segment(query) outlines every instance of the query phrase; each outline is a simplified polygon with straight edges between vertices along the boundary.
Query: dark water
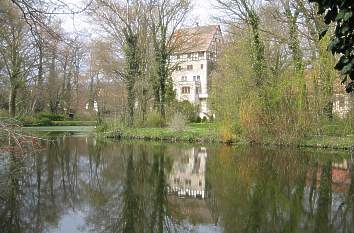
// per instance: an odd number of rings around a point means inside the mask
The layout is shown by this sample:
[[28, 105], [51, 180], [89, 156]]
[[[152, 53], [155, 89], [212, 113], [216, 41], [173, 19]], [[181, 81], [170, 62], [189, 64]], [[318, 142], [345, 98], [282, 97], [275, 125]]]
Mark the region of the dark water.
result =
[[81, 232], [233, 232], [354, 232], [354, 181], [353, 159], [347, 154], [328, 154], [290, 149], [234, 148], [223, 146], [200, 146], [173, 144], [134, 142], [116, 142], [100, 141], [92, 137], [58, 137], [55, 142], [48, 144], [46, 149], [33, 155], [19, 156], [8, 154], [0, 154], [0, 232], [12, 233], [33, 232], [37, 233], [48, 232], [75, 233]]

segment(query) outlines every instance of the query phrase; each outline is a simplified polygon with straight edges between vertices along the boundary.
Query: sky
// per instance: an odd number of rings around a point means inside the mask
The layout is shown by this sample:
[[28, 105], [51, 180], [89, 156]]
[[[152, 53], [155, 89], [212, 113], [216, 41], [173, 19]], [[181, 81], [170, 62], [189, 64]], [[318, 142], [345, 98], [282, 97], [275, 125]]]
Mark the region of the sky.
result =
[[[215, 0], [191, 0], [193, 8], [189, 19], [188, 20], [190, 23], [187, 24], [192, 24], [197, 23], [201, 26], [211, 24], [217, 24], [217, 21], [212, 17], [217, 14], [217, 10], [213, 9], [213, 4], [215, 4]], [[92, 27], [90, 25], [85, 19], [84, 12], [83, 14], [74, 16], [67, 16], [63, 17], [63, 25], [64, 29], [68, 32], [81, 31], [91, 31]], [[77, 3], [77, 0], [65, 0], [66, 3]]]
[[200, 25], [214, 24], [217, 24], [216, 20], [212, 18], [217, 14], [217, 12], [214, 8], [213, 5], [215, 5], [215, 0], [192, 0], [192, 3], [194, 7], [192, 13], [193, 16], [194, 14], [197, 18]]

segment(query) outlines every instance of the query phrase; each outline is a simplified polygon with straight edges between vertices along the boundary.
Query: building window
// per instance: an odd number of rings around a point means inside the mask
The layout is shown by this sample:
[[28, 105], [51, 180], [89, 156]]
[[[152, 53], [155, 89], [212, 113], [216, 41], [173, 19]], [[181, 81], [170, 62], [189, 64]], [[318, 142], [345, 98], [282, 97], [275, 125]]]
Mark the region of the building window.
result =
[[181, 79], [181, 81], [187, 81], [187, 76], [182, 76]]
[[201, 69], [203, 69], [203, 64], [200, 65]]
[[193, 70], [193, 65], [187, 65], [187, 70]]
[[191, 184], [191, 180], [189, 179], [185, 179], [185, 184], [188, 186], [192, 185]]
[[199, 94], [200, 92], [200, 87], [196, 87], [196, 94]]
[[180, 55], [177, 55], [177, 60], [180, 59]]
[[190, 92], [190, 87], [182, 87], [182, 92], [181, 90], [182, 94], [189, 94]]
[[191, 58], [191, 53], [188, 53], [187, 58]]
[[200, 81], [200, 77], [201, 76], [197, 75], [197, 81]]
[[181, 71], [182, 69], [182, 67], [181, 66], [177, 66], [176, 69], [177, 71]]
[[196, 76], [193, 76], [193, 81], [196, 81]]
[[199, 52], [198, 55], [199, 58], [203, 58], [204, 56], [204, 52]]

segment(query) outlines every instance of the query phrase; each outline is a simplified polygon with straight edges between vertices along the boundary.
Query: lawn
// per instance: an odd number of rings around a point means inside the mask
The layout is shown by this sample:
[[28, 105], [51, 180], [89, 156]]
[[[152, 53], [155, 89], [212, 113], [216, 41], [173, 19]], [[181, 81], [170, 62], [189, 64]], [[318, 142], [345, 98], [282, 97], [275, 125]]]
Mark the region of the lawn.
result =
[[330, 136], [325, 135], [321, 136], [315, 136], [301, 140], [300, 145], [300, 146], [311, 147], [331, 148], [336, 149], [349, 149], [353, 150], [354, 148], [354, 135], [340, 136]]
[[204, 142], [216, 142], [220, 141], [215, 124], [211, 123], [193, 123], [187, 125], [185, 129], [181, 131], [174, 131], [168, 128], [128, 128], [108, 133], [108, 137], [124, 138], [133, 139], [157, 140], [176, 141]]
[[39, 126], [37, 127], [23, 127], [23, 129], [28, 131], [47, 132], [90, 132], [94, 131], [95, 127], [91, 126]]

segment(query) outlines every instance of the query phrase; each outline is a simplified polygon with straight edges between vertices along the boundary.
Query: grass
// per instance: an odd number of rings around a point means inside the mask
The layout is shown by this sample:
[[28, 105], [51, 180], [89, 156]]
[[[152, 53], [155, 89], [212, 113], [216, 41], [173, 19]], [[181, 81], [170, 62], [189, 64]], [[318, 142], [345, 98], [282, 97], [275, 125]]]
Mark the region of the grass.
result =
[[47, 132], [90, 132], [94, 131], [94, 127], [92, 126], [39, 126], [37, 127], [23, 127], [23, 129], [28, 131]]
[[338, 136], [332, 136], [325, 135], [321, 136], [315, 136], [307, 138], [304, 139], [300, 141], [299, 145], [305, 147], [329, 148], [334, 149], [339, 149], [354, 150], [354, 135]]
[[54, 126], [95, 126], [97, 122], [95, 121], [77, 121], [71, 120], [73, 121], [69, 120], [71, 121], [51, 121], [51, 124]]
[[[127, 128], [107, 133], [107, 136], [111, 138], [137, 139], [150, 140], [159, 140], [175, 142], [176, 141], [197, 142], [201, 143], [212, 142], [223, 142], [219, 136], [216, 124], [212, 123], [192, 123], [187, 125], [183, 131], [174, 131], [168, 128]], [[235, 141], [241, 141], [237, 140], [235, 137]]]
[[[107, 133], [107, 136], [111, 138], [136, 139], [148, 140], [167, 141], [173, 142], [177, 141], [196, 142], [204, 143], [211, 142], [220, 142], [227, 143], [222, 140], [218, 132], [217, 125], [213, 123], [192, 123], [187, 125], [185, 130], [176, 132], [168, 128], [126, 128]], [[314, 136], [302, 139], [296, 144], [292, 144], [292, 146], [336, 149], [353, 150], [354, 144], [354, 134], [342, 136], [336, 135]], [[245, 139], [233, 134], [232, 144], [245, 144], [250, 143]], [[268, 145], [273, 143], [264, 143]]]
[[108, 134], [108, 137], [114, 137], [130, 139], [158, 140], [175, 141], [205, 142], [213, 142], [219, 140], [216, 131], [216, 126], [213, 124], [191, 124], [186, 127], [186, 129], [182, 131], [173, 131], [168, 128], [126, 128], [122, 130], [115, 131]]

